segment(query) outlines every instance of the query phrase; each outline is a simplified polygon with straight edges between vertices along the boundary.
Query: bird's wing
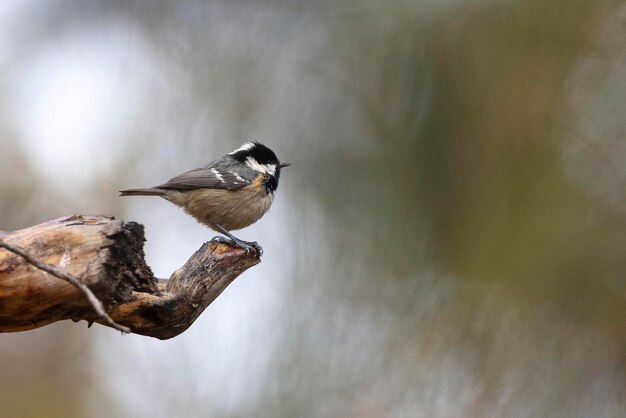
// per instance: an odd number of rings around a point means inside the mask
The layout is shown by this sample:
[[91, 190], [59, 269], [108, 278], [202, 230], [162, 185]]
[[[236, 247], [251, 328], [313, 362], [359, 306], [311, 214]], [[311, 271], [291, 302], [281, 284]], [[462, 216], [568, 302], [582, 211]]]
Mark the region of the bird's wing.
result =
[[176, 189], [185, 190], [203, 188], [210, 188], [234, 190], [245, 187], [253, 182], [258, 173], [246, 166], [236, 162], [220, 159], [212, 162], [202, 167], [181, 174], [171, 179], [167, 182], [157, 187], [159, 189]]

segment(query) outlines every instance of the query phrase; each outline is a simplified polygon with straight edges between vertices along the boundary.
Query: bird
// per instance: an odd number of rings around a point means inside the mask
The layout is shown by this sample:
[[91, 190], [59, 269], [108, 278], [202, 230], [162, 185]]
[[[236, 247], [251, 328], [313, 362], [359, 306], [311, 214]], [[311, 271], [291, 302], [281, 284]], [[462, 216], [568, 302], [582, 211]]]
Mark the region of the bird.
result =
[[[256, 242], [247, 242], [235, 237], [230, 231], [244, 228], [258, 221], [271, 208], [280, 178], [281, 169], [292, 164], [285, 162], [281, 162], [270, 148], [257, 141], [249, 142], [201, 167], [183, 173], [156, 187], [120, 190], [120, 196], [158, 196], [180, 207], [199, 222], [224, 235], [233, 243], [248, 252], [262, 253]], [[215, 237], [219, 242], [224, 240], [220, 237]]]

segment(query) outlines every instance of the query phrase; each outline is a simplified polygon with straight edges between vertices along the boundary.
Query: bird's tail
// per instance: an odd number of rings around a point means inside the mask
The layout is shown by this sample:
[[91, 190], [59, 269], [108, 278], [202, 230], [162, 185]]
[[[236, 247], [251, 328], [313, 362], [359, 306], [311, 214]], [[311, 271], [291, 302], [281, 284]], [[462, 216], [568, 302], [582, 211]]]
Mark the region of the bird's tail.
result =
[[120, 196], [162, 196], [165, 194], [165, 190], [157, 188], [148, 188], [146, 189], [132, 189], [124, 190], [120, 191]]

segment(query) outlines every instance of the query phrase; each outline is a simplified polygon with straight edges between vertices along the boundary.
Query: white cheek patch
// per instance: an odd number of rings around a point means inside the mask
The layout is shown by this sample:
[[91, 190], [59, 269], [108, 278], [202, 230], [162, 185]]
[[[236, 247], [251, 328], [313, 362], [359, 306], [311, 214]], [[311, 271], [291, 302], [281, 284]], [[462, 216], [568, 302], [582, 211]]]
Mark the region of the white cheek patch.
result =
[[241, 151], [244, 151], [249, 150], [255, 146], [255, 144], [251, 142], [247, 142], [249, 143], [246, 143], [239, 148], [229, 153], [229, 155], [233, 155]]
[[212, 167], [211, 171], [217, 178], [220, 182], [224, 182], [223, 176], [221, 175], [217, 169], [213, 168]]
[[245, 162], [247, 166], [256, 171], [262, 173], [271, 175], [275, 175], [276, 169], [276, 164], [259, 164], [257, 160], [250, 156], [247, 157]]

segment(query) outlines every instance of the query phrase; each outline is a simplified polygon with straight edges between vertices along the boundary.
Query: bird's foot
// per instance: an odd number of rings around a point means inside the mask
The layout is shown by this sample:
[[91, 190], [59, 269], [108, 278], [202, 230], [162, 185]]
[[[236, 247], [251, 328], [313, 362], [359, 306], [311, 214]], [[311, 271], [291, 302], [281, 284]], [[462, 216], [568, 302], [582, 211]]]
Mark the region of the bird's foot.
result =
[[234, 237], [230, 238], [225, 237], [221, 236], [217, 236], [212, 239], [212, 241], [235, 246], [242, 249], [246, 251], [247, 254], [254, 254], [259, 257], [263, 254], [263, 250], [261, 246], [256, 242], [252, 242], [244, 241]]

